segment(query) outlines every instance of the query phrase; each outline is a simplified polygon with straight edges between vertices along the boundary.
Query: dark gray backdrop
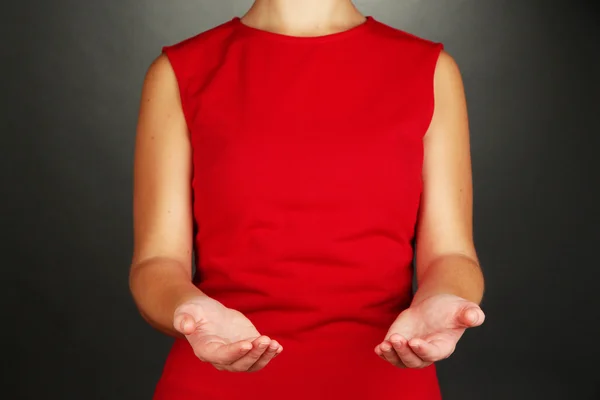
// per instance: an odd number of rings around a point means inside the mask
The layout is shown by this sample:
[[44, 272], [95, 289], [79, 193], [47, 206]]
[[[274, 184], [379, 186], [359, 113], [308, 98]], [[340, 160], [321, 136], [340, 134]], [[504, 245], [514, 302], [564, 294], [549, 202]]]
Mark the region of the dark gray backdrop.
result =
[[[144, 72], [163, 44], [173, 43], [239, 15], [249, 6], [250, 1], [71, 0], [27, 1], [2, 6], [2, 51], [0, 172], [4, 186], [1, 199], [3, 307], [4, 365], [8, 365], [4, 388], [17, 390], [9, 399], [59, 398], [64, 399], [149, 399], [171, 341], [144, 325], [129, 297], [127, 279], [131, 247], [131, 170], [137, 109]], [[483, 306], [489, 318], [484, 326], [466, 334], [452, 358], [438, 364], [445, 399], [523, 399], [599, 399], [598, 357], [598, 311], [598, 197], [593, 194], [600, 182], [597, 161], [599, 127], [599, 15], [593, 1], [493, 0], [364, 0], [356, 3], [362, 11], [386, 23], [430, 39], [444, 42], [463, 70], [470, 111], [474, 172], [476, 241], [488, 284]]]

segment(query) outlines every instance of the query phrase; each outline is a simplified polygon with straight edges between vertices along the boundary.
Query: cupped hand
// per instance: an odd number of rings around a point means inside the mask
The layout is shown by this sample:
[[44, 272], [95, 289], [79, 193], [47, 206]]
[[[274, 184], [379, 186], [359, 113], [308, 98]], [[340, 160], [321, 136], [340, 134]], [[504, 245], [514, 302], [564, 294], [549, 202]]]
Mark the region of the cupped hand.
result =
[[174, 328], [185, 336], [192, 347], [196, 356], [202, 361], [210, 363], [219, 370], [224, 370], [234, 372], [254, 372], [263, 368], [284, 349], [278, 342], [260, 334], [251, 322], [240, 312], [226, 307], [221, 303], [209, 297], [204, 296], [190, 299], [178, 306], [174, 314]]
[[426, 299], [402, 312], [392, 324], [384, 340], [375, 349], [375, 353], [385, 360], [398, 367], [405, 368], [421, 368], [426, 367], [437, 361], [447, 358], [453, 353], [459, 340], [467, 328], [479, 326], [484, 322], [485, 316], [480, 307], [474, 303], [453, 295], [445, 294], [439, 294]]

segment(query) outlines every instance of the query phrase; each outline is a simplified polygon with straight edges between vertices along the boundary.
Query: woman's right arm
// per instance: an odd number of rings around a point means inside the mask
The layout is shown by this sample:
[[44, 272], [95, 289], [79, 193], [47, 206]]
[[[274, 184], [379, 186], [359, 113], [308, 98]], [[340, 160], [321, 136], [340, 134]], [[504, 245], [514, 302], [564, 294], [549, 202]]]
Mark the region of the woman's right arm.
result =
[[143, 86], [135, 146], [133, 209], [134, 221], [134, 248], [129, 283], [134, 300], [143, 318], [151, 325], [162, 332], [175, 337], [183, 337], [173, 326], [173, 314], [178, 305], [192, 298], [204, 295], [192, 284], [192, 255], [193, 227], [191, 181], [192, 168], [191, 148], [187, 126], [182, 109], [177, 81], [168, 58], [163, 54], [154, 61], [148, 70]]

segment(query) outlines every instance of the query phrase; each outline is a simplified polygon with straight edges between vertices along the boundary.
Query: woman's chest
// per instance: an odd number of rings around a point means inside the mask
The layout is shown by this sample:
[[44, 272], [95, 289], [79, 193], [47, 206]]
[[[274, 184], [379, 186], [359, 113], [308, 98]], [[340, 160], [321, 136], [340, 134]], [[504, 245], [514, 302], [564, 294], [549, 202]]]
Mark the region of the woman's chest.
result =
[[421, 188], [422, 138], [426, 126], [424, 106], [411, 95], [412, 88], [409, 77], [389, 78], [390, 74], [362, 65], [346, 68], [339, 62], [317, 69], [313, 63], [299, 62], [290, 64], [256, 63], [233, 69], [225, 64], [198, 93], [198, 101], [191, 134], [194, 152], [194, 171], [199, 192], [224, 200], [233, 195], [249, 204], [258, 201], [292, 201], [307, 206], [317, 204], [329, 206], [341, 203], [360, 205], [377, 204], [402, 204], [408, 199], [413, 204], [417, 203]]

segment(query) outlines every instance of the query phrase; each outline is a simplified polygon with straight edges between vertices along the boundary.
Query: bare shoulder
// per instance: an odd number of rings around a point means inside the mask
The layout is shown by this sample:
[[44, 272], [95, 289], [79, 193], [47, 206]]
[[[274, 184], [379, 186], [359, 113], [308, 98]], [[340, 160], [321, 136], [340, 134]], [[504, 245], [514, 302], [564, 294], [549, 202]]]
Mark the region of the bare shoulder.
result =
[[[171, 129], [174, 122], [173, 117], [183, 117], [183, 112], [179, 89], [179, 84], [175, 72], [167, 55], [162, 53], [153, 60], [147, 69], [144, 79], [140, 101], [140, 107], [139, 111], [140, 123], [142, 129], [137, 131], [139, 135], [149, 131], [156, 131], [158, 126], [162, 126], [161, 133]], [[169, 125], [169, 129], [165, 129], [165, 124]]]
[[452, 56], [447, 52], [442, 50], [439, 55], [435, 69], [434, 80], [434, 111], [432, 121], [425, 138], [430, 138], [433, 136], [468, 136], [467, 108], [466, 99], [462, 77], [458, 64]]
[[162, 53], [152, 61], [147, 69], [144, 80], [144, 92], [162, 90], [169, 88], [169, 87], [176, 88], [177, 83], [175, 73], [167, 54]]
[[459, 66], [454, 57], [444, 50], [442, 50], [439, 55], [435, 71], [435, 82], [436, 88], [450, 90], [454, 90], [463, 91], [463, 85], [461, 72]]
[[174, 73], [168, 57], [165, 53], [162, 53], [156, 57], [151, 63], [148, 68], [147, 75], [153, 74], [170, 73]]
[[458, 72], [459, 67], [455, 59], [450, 53], [445, 50], [441, 50], [438, 60], [437, 68], [436, 70], [449, 72], [454, 73]]

